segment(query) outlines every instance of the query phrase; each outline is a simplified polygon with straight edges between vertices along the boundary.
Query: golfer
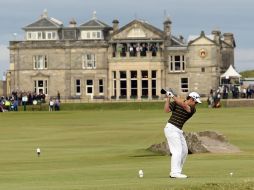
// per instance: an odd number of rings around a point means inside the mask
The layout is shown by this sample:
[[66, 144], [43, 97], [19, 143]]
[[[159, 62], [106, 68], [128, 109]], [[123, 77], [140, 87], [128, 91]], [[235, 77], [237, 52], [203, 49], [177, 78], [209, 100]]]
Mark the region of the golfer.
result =
[[[171, 167], [170, 178], [187, 178], [187, 176], [182, 173], [182, 169], [186, 158], [188, 153], [188, 149], [186, 141], [183, 135], [182, 129], [184, 124], [196, 111], [195, 106], [197, 103], [201, 103], [200, 96], [197, 92], [191, 92], [187, 97], [185, 101], [180, 98], [175, 96], [172, 92], [168, 91], [166, 94], [167, 96], [166, 101], [164, 107], [164, 111], [168, 113], [172, 111], [172, 114], [166, 125], [164, 129], [165, 136], [166, 136], [169, 148], [172, 155], [171, 160]], [[171, 98], [175, 101], [170, 102]]]

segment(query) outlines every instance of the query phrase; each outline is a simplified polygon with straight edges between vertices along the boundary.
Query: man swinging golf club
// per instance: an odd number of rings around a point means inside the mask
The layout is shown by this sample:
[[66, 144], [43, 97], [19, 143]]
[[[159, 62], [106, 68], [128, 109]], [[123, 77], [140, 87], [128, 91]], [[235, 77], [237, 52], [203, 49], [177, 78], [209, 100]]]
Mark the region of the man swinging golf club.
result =
[[[187, 97], [185, 101], [180, 98], [175, 96], [172, 91], [166, 91], [162, 89], [161, 93], [166, 95], [166, 101], [164, 107], [164, 111], [168, 113], [173, 112], [164, 129], [165, 136], [166, 136], [169, 148], [172, 155], [171, 160], [171, 167], [170, 178], [179, 178], [183, 179], [188, 177], [182, 173], [182, 168], [188, 153], [188, 149], [187, 144], [182, 131], [183, 125], [196, 111], [195, 106], [197, 103], [201, 103], [200, 96], [197, 92], [191, 92]], [[171, 98], [175, 101], [170, 102]]]

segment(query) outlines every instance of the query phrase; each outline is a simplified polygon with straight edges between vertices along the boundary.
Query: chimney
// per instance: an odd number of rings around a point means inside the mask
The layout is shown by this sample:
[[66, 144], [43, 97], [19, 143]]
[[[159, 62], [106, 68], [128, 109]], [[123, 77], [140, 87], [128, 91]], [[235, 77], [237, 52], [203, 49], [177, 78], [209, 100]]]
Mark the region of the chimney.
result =
[[214, 35], [214, 39], [217, 44], [220, 44], [221, 36], [221, 32], [218, 30], [213, 30], [211, 34]]
[[235, 42], [234, 37], [232, 33], [225, 33], [223, 34], [224, 40], [225, 42], [233, 47], [235, 47]]
[[119, 28], [119, 21], [116, 19], [112, 21], [113, 25], [113, 32], [117, 31]]
[[184, 42], [184, 38], [181, 34], [179, 37], [179, 39], [183, 44]]
[[69, 27], [76, 27], [76, 23], [77, 24], [75, 20], [76, 19], [72, 19], [69, 23]]
[[224, 33], [223, 35], [224, 39], [224, 43], [225, 42], [233, 47], [235, 47], [235, 42], [234, 35], [231, 33]]

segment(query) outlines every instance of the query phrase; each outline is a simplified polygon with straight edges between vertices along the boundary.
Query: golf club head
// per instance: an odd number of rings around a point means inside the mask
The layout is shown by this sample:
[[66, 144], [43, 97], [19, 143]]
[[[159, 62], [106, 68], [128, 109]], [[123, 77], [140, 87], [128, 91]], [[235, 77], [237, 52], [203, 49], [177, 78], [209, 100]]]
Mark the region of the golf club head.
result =
[[171, 88], [167, 89], [162, 88], [161, 90], [161, 94], [165, 94], [169, 91], [173, 93], [175, 95], [177, 95]]
[[161, 89], [161, 94], [166, 94], [167, 91], [165, 89]]

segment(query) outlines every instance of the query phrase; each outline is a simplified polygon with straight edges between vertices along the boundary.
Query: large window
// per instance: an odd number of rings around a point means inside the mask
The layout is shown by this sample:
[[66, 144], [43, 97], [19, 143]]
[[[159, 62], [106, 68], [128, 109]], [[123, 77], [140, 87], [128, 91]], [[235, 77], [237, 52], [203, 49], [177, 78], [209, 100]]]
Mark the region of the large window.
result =
[[156, 70], [153, 70], [152, 73], [152, 96], [156, 96], [157, 95], [156, 92]]
[[99, 94], [102, 95], [104, 94], [104, 86], [103, 79], [99, 79]]
[[80, 79], [77, 79], [75, 84], [76, 86], [76, 95], [81, 95], [81, 84]]
[[90, 31], [82, 31], [81, 34], [81, 39], [88, 39], [86, 40], [93, 39], [103, 39], [103, 35], [102, 31], [98, 30], [99, 31], [93, 30], [95, 31], [91, 30], [88, 30]]
[[131, 97], [137, 97], [137, 71], [130, 71], [131, 77]]
[[185, 71], [185, 60], [184, 55], [176, 55], [172, 56], [169, 56], [169, 71], [172, 72], [181, 72]]
[[188, 86], [189, 88], [188, 83], [188, 78], [181, 78], [181, 91], [184, 92], [188, 92], [189, 91]]
[[148, 97], [148, 71], [141, 71], [142, 83], [141, 82], [142, 86], [142, 97]]
[[34, 80], [34, 93], [39, 94], [48, 94], [48, 81], [46, 80]]
[[120, 71], [120, 97], [125, 98], [126, 98], [127, 92], [127, 82], [126, 71]]
[[96, 67], [96, 58], [95, 54], [85, 54], [83, 57], [83, 68], [86, 69], [95, 69]]
[[90, 79], [86, 81], [86, 94], [88, 95], [92, 95], [93, 93], [93, 80], [90, 80]]
[[35, 55], [37, 56], [33, 56], [33, 63], [34, 69], [47, 69], [48, 67], [48, 60], [46, 55]]
[[113, 82], [113, 91], [112, 96], [115, 97], [116, 97], [116, 71], [114, 71], [112, 72]]
[[55, 31], [36, 31], [32, 32], [27, 32], [27, 40], [57, 40], [57, 32]]

